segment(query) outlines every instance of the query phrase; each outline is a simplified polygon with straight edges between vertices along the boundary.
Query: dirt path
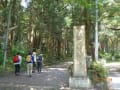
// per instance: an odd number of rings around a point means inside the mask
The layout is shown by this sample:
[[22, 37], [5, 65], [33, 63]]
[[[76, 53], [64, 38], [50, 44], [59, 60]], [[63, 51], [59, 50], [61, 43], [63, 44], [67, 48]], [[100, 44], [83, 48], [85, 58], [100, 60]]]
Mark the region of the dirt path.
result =
[[109, 78], [111, 78], [111, 79], [108, 84], [108, 85], [110, 89], [111, 90], [120, 90], [120, 63], [118, 62], [114, 62], [116, 63], [112, 63], [106, 64], [106, 66], [109, 70]]
[[[20, 74], [22, 75], [19, 76], [15, 76], [13, 73], [2, 77], [0, 77], [0, 90], [71, 90], [68, 87], [68, 83], [69, 77], [67, 67], [68, 69], [68, 66], [72, 63], [67, 62], [67, 63], [56, 65], [51, 66], [47, 67], [44, 67], [42, 73], [33, 73], [32, 77], [28, 77], [26, 74], [26, 72]], [[119, 64], [117, 63], [110, 63], [112, 64], [107, 64], [106, 68], [107, 67], [110, 70], [109, 77], [113, 78], [112, 79], [112, 90], [120, 90], [120, 62]], [[91, 89], [94, 90], [100, 90], [97, 88], [93, 88], [95, 89]]]
[[[29, 77], [25, 74], [27, 73], [21, 73], [21, 75], [20, 76], [16, 76], [13, 74], [7, 75], [3, 77], [0, 77], [0, 90], [69, 90], [66, 87], [68, 86], [68, 82], [69, 78], [67, 68], [69, 64], [70, 63], [63, 63], [65, 64], [56, 65], [49, 67], [45, 67], [41, 73], [33, 73], [32, 77]], [[10, 89], [11, 88], [13, 89]]]

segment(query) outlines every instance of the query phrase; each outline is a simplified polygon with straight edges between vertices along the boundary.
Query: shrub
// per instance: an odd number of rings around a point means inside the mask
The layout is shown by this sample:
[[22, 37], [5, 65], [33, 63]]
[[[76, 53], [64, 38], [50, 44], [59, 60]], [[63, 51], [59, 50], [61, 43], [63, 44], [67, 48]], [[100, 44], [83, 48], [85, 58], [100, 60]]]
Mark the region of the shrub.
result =
[[88, 75], [93, 82], [102, 82], [106, 81], [106, 79], [108, 75], [108, 71], [101, 62], [91, 62], [90, 68], [88, 70]]
[[118, 51], [116, 51], [114, 55], [116, 59], [118, 59], [119, 61], [120, 57], [120, 52]]
[[109, 53], [105, 52], [107, 53], [101, 53], [98, 55], [102, 58], [106, 59], [108, 62], [111, 61], [112, 55], [113, 54]]

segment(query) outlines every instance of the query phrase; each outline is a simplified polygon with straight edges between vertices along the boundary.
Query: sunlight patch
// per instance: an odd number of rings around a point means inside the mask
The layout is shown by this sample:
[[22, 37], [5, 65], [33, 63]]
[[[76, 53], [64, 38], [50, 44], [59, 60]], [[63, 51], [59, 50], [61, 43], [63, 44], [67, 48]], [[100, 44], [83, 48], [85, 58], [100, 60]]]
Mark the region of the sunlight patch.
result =
[[61, 70], [59, 71], [68, 70], [65, 68], [48, 68], [51, 70]]
[[31, 87], [30, 90], [38, 90], [36, 89]]

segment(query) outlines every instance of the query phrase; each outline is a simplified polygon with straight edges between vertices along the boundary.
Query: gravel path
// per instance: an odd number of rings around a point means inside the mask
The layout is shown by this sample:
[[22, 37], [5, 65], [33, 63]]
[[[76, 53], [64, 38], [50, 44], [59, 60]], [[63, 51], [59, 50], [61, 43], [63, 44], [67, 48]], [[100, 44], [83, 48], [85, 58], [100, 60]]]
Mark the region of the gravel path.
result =
[[[19, 76], [15, 76], [14, 73], [12, 73], [8, 75], [2, 76], [0, 78], [0, 90], [71, 90], [68, 87], [68, 83], [69, 77], [67, 67], [68, 69], [68, 66], [72, 63], [67, 62], [67, 63], [56, 65], [50, 66], [48, 67], [44, 67], [42, 72], [40, 73], [33, 73], [32, 77], [28, 77], [26, 74], [26, 72], [20, 74], [22, 75]], [[110, 70], [109, 77], [113, 79], [112, 80], [108, 85], [110, 88], [110, 90], [120, 90], [120, 63], [113, 63], [109, 64], [106, 64], [106, 67]], [[90, 90], [103, 90], [105, 89], [101, 89], [96, 87], [96, 88]]]
[[15, 76], [14, 74], [10, 74], [3, 77], [0, 77], [0, 90], [69, 90], [67, 89], [68, 83], [69, 78], [67, 68], [69, 64], [70, 63], [63, 63], [65, 64], [56, 65], [48, 67], [43, 68], [43, 71], [41, 73], [37, 73], [37, 72], [32, 74], [32, 77], [29, 77], [25, 74], [27, 73], [21, 73], [21, 75], [19, 76]]
[[106, 64], [106, 66], [109, 70], [109, 75], [110, 81], [109, 79], [108, 85], [110, 89], [111, 90], [120, 90], [120, 62], [114, 62], [116, 63], [112, 63]]

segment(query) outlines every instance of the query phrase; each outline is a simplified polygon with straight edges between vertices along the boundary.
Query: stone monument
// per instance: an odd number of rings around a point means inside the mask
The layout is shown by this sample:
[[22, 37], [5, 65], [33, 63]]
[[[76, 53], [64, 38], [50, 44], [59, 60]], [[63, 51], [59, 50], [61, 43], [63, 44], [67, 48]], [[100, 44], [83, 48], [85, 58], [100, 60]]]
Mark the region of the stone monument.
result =
[[87, 77], [86, 62], [86, 58], [85, 43], [85, 26], [83, 25], [79, 26], [75, 26], [73, 30], [74, 40], [74, 57], [73, 72], [73, 76], [69, 78], [69, 86], [71, 89], [72, 90], [90, 90], [88, 89], [92, 86], [91, 85], [89, 78]]

